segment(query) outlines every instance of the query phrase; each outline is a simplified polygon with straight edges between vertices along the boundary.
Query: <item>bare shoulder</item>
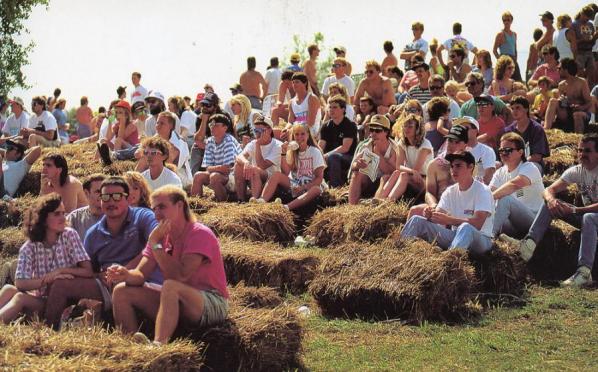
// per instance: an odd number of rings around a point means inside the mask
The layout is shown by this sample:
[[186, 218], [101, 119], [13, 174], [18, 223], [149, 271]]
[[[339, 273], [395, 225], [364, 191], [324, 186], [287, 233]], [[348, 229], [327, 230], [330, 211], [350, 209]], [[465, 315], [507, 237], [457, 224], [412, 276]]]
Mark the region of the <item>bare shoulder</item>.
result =
[[77, 177], [70, 175], [69, 174], [68, 185], [67, 183], [68, 187], [78, 188], [77, 189], [82, 187], [82, 183], [81, 182]]

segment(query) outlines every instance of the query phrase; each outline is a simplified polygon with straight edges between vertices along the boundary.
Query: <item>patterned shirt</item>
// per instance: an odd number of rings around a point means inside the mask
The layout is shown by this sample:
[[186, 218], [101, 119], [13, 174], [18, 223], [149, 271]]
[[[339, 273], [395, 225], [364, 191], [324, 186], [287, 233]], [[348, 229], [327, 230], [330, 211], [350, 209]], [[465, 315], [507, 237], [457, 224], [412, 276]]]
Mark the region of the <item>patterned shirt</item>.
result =
[[[85, 250], [77, 232], [73, 229], [67, 227], [60, 235], [56, 243], [50, 248], [45, 248], [43, 242], [33, 242], [29, 240], [20, 248], [15, 278], [17, 279], [33, 279], [40, 278], [56, 269], [72, 267], [76, 266], [80, 262], [90, 260]], [[32, 295], [39, 296], [44, 294], [47, 288], [45, 286], [37, 290], [33, 291]]]
[[419, 85], [413, 86], [415, 87], [410, 88], [408, 92], [407, 99], [415, 99], [419, 101], [419, 102], [422, 106], [432, 99], [431, 93], [429, 88], [425, 89], [424, 89]]
[[202, 167], [226, 165], [233, 165], [236, 157], [242, 151], [238, 142], [232, 135], [227, 133], [220, 144], [217, 144], [213, 136], [208, 138], [205, 149], [205, 154], [203, 160]]

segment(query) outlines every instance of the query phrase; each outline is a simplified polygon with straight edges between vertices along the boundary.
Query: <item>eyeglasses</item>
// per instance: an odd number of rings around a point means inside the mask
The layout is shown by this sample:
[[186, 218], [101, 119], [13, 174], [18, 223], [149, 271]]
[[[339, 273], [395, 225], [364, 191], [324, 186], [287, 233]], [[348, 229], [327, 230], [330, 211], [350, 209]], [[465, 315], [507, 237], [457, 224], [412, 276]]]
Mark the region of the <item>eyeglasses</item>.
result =
[[267, 130], [264, 128], [256, 128], [258, 127], [254, 128], [254, 132], [256, 135], [260, 135], [264, 133]]
[[479, 102], [475, 104], [479, 107], [487, 107], [491, 105], [489, 102]]
[[210, 103], [202, 103], [201, 106], [205, 108], [211, 108], [213, 105]]
[[587, 153], [585, 154], [593, 152], [592, 149], [586, 148], [577, 148], [577, 152], [582, 153]]
[[449, 58], [451, 58], [451, 59], [456, 57], [456, 55], [455, 54], [451, 54], [450, 56], [449, 54]]
[[376, 127], [371, 127], [370, 130], [370, 132], [376, 133], [380, 133], [384, 132], [384, 129]]
[[224, 126], [224, 124], [217, 122], [211, 122], [207, 125], [211, 128], [213, 128], [219, 126]]
[[503, 147], [505, 148], [500, 148], [498, 149], [498, 153], [502, 155], [508, 155], [512, 153], [512, 152], [516, 150], [515, 148], [509, 147]]
[[129, 195], [126, 193], [117, 192], [115, 193], [109, 193], [101, 194], [100, 197], [101, 201], [106, 202], [107, 202], [111, 199], [116, 202], [120, 201], [122, 199], [127, 197]]
[[143, 153], [146, 156], [152, 155], [153, 156], [163, 155], [163, 153], [159, 150], [144, 150]]
[[344, 66], [344, 64], [336, 63], [337, 64], [333, 64], [332, 67], [336, 68]]
[[467, 82], [465, 84], [466, 87], [469, 87], [477, 85], [477, 82], [471, 81]]
[[440, 86], [435, 86], [431, 85], [429, 88], [431, 89], [429, 90], [440, 90], [444, 87], [442, 85]]
[[410, 107], [405, 110], [405, 111], [409, 113], [416, 113], [420, 111], [418, 108], [414, 107]]
[[375, 72], [375, 70], [366, 70], [365, 73], [369, 75], [372, 74], [376, 73]]

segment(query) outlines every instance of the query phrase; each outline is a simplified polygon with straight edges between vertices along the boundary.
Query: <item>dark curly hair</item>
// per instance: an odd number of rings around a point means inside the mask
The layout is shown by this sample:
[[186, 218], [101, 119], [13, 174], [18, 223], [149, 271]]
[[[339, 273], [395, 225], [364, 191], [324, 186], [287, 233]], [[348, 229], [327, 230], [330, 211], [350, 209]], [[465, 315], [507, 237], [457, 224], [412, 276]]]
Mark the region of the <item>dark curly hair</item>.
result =
[[42, 242], [45, 238], [47, 225], [46, 222], [48, 215], [58, 209], [62, 202], [60, 194], [54, 192], [40, 197], [33, 207], [29, 209], [26, 214], [23, 226], [24, 226], [24, 233], [31, 242]]

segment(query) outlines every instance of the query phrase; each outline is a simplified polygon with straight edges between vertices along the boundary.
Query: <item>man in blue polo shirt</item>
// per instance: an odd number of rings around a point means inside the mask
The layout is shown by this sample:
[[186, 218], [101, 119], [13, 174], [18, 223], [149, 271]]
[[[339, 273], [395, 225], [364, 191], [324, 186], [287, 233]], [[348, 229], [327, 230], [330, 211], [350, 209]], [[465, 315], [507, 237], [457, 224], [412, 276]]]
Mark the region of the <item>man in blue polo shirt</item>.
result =
[[[110, 296], [111, 285], [105, 281], [105, 270], [113, 264], [119, 264], [131, 269], [136, 267], [141, 258], [141, 253], [146, 244], [151, 232], [158, 224], [153, 212], [146, 208], [134, 208], [129, 206], [127, 199], [129, 188], [125, 180], [121, 177], [112, 177], [103, 181], [100, 190], [101, 205], [104, 216], [88, 230], [84, 240], [84, 247], [91, 260], [95, 272], [99, 273], [96, 278], [78, 278], [74, 280], [56, 280], [49, 291], [45, 315], [47, 323], [58, 329], [62, 312], [69, 302], [75, 302], [82, 298], [92, 299], [104, 302], [104, 311], [111, 308]], [[151, 278], [151, 282], [162, 283], [162, 277], [160, 271], [155, 271]]]

